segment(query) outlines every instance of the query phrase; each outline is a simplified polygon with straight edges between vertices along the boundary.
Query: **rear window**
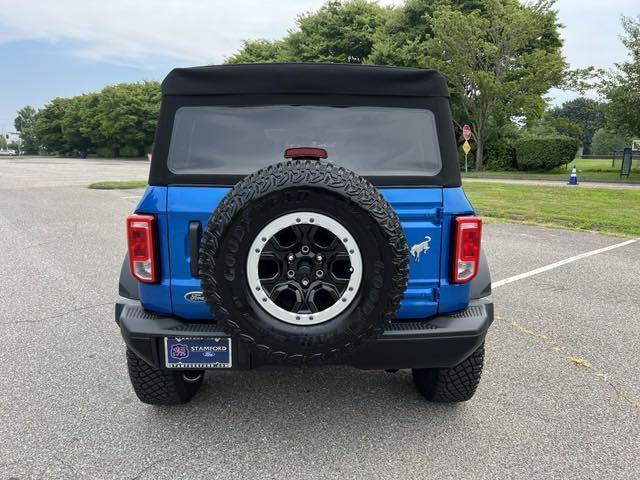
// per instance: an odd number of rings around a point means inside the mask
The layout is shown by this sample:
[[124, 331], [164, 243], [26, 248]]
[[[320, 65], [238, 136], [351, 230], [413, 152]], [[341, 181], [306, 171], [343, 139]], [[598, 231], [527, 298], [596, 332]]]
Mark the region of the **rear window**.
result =
[[176, 111], [171, 138], [168, 162], [169, 169], [175, 174], [208, 174], [245, 175], [271, 164], [282, 161], [285, 149], [295, 147], [318, 147], [327, 150], [329, 161], [342, 165], [364, 176], [389, 175], [435, 175], [442, 169], [434, 115], [427, 109], [372, 107], [282, 106], [236, 107], [217, 106], [181, 107]]

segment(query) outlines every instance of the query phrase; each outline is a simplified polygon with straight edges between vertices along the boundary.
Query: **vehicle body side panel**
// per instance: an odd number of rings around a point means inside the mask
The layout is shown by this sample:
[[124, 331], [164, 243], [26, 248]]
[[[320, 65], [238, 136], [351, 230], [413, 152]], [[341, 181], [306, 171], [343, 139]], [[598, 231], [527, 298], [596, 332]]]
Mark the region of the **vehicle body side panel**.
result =
[[[381, 193], [399, 215], [410, 248], [426, 241], [429, 248], [416, 255], [410, 255], [410, 269], [409, 284], [397, 315], [399, 319], [425, 318], [441, 313], [447, 313], [465, 308], [470, 300], [470, 284], [455, 285], [449, 283], [452, 225], [454, 215], [472, 214], [473, 210], [461, 188], [380, 188]], [[145, 308], [160, 313], [171, 313], [184, 318], [206, 320], [212, 317], [205, 302], [189, 300], [185, 294], [201, 291], [200, 280], [191, 274], [190, 267], [191, 258], [188, 240], [188, 227], [190, 222], [199, 222], [202, 229], [206, 228], [210, 215], [227, 192], [229, 187], [173, 186], [168, 187], [151, 186], [147, 189], [136, 210], [139, 213], [150, 213], [157, 216], [158, 240], [161, 280], [159, 284], [140, 284], [140, 297]]]
[[[425, 237], [430, 237], [430, 248], [421, 254], [419, 261], [411, 260], [409, 286], [398, 314], [398, 318], [422, 318], [433, 315], [438, 311], [437, 301], [439, 282], [438, 278], [441, 241], [441, 233], [442, 189], [436, 188], [412, 189], [399, 189], [389, 188], [380, 190], [399, 215], [410, 245], [425, 241]], [[174, 314], [190, 319], [210, 319], [211, 315], [205, 303], [189, 301], [184, 297], [187, 293], [201, 290], [199, 279], [191, 275], [187, 231], [190, 222], [197, 221], [205, 228], [211, 213], [229, 189], [225, 187], [170, 186], [168, 190], [167, 206], [171, 260], [172, 284], [171, 292]]]
[[229, 191], [229, 187], [192, 187], [170, 186], [168, 190], [168, 221], [170, 234], [169, 241], [171, 252], [172, 286], [171, 294], [175, 315], [193, 319], [210, 319], [211, 315], [208, 306], [205, 302], [194, 302], [186, 299], [185, 295], [190, 292], [201, 291], [201, 287], [199, 278], [192, 276], [190, 269], [191, 257], [188, 240], [188, 227], [190, 222], [196, 221], [200, 223], [202, 231], [206, 228], [209, 218], [222, 198]]
[[458, 284], [454, 284], [450, 283], [451, 273], [451, 263], [453, 243], [453, 225], [455, 216], [464, 215], [474, 215], [473, 209], [461, 187], [443, 188], [443, 238], [447, 239], [442, 246], [441, 258], [444, 260], [440, 263], [440, 277], [441, 281], [440, 292], [439, 313], [448, 313], [466, 308], [469, 302], [471, 286], [470, 283]]
[[156, 253], [159, 264], [160, 282], [152, 284], [139, 282], [139, 296], [145, 309], [159, 313], [173, 313], [171, 298], [171, 281], [172, 275], [170, 263], [169, 232], [167, 220], [167, 187], [155, 186], [148, 186], [135, 209], [136, 213], [154, 215], [156, 219]]
[[439, 268], [442, 239], [442, 188], [417, 188], [413, 189], [391, 188], [380, 188], [381, 194], [391, 205], [398, 216], [405, 232], [409, 248], [424, 242], [428, 243], [428, 250], [421, 252], [416, 256], [410, 254], [409, 262], [410, 266], [409, 282], [396, 317], [400, 319], [419, 318], [425, 318], [436, 314], [438, 309]]

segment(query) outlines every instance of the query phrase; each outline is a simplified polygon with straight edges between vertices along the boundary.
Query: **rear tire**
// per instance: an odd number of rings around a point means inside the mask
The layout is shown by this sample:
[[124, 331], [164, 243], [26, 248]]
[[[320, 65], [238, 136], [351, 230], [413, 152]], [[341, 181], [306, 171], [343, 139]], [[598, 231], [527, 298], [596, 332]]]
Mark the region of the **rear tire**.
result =
[[429, 401], [449, 403], [466, 401], [472, 398], [479, 384], [482, 372], [484, 359], [484, 344], [482, 344], [472, 355], [462, 362], [455, 366], [450, 368], [428, 369], [412, 369], [414, 382], [420, 393]]
[[201, 387], [205, 371], [175, 371], [161, 370], [151, 366], [138, 357], [133, 351], [128, 348], [126, 352], [128, 372], [134, 391], [141, 402], [152, 405], [178, 405], [188, 403]]

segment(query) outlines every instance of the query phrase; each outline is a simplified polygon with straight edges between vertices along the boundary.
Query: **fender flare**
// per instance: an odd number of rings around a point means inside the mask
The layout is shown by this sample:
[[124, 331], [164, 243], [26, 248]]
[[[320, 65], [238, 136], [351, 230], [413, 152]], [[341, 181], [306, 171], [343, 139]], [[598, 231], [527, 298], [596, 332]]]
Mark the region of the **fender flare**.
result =
[[479, 269], [477, 275], [472, 279], [471, 284], [470, 299], [478, 299], [491, 295], [491, 278], [489, 266], [486, 256], [483, 250], [481, 250], [480, 255]]
[[131, 274], [129, 266], [129, 258], [127, 253], [123, 260], [119, 281], [119, 295], [122, 297], [134, 300], [139, 300], [139, 292], [138, 288], [139, 284], [138, 280]]

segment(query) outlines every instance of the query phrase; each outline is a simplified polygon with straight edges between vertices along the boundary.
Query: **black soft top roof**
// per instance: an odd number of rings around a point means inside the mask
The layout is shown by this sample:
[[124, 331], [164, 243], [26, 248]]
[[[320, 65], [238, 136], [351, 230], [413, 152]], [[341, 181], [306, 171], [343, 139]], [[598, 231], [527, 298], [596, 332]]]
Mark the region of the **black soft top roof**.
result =
[[162, 83], [162, 95], [192, 96], [203, 95], [304, 94], [323, 94], [346, 95], [425, 97], [448, 97], [449, 93], [445, 79], [437, 71], [410, 68], [349, 64], [272, 63], [194, 67], [173, 69]]

